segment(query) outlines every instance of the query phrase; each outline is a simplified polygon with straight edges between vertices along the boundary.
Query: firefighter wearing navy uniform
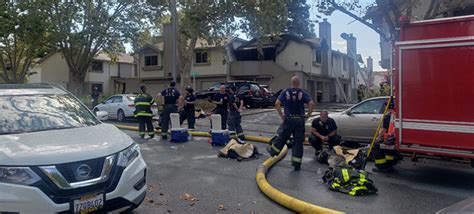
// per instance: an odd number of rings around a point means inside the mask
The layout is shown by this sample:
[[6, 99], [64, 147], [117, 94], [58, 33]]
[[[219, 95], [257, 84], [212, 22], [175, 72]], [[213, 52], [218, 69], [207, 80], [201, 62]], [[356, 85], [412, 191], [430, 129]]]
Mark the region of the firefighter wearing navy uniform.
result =
[[163, 111], [160, 118], [161, 130], [162, 139], [166, 140], [167, 138], [168, 140], [168, 131], [170, 123], [170, 114], [173, 113], [178, 113], [178, 106], [180, 103], [181, 96], [180, 92], [176, 89], [175, 90], [176, 83], [174, 82], [170, 82], [169, 86], [170, 87], [165, 89], [157, 96], [161, 96], [164, 98], [164, 102]]
[[[298, 76], [291, 77], [291, 83], [292, 87], [283, 91], [275, 103], [275, 107], [279, 114], [283, 122], [278, 130], [278, 134], [273, 144], [267, 149], [271, 156], [275, 156], [279, 154], [291, 135], [293, 135], [292, 152], [292, 159], [291, 157], [292, 164], [295, 170], [300, 170], [303, 154], [303, 145], [305, 134], [305, 122], [310, 116], [314, 108], [314, 104], [307, 92], [299, 88], [300, 84], [300, 80]], [[305, 114], [305, 104], [309, 105], [309, 110], [307, 114]], [[284, 112], [281, 111], [281, 107], [282, 103], [284, 107]]]
[[241, 117], [240, 112], [244, 111], [243, 110], [244, 103], [243, 102], [237, 93], [237, 89], [236, 86], [231, 86], [230, 89], [231, 95], [230, 93], [229, 100], [229, 115], [228, 122], [229, 132], [230, 136], [241, 143], [245, 140], [244, 134], [241, 125]]
[[323, 142], [328, 142], [329, 151], [332, 151], [333, 147], [340, 143], [340, 136], [337, 135], [337, 126], [334, 120], [328, 116], [328, 111], [322, 111], [319, 118], [313, 119], [311, 129], [311, 134], [309, 138], [310, 143], [316, 151], [314, 156], [318, 156], [322, 151], [322, 146]]
[[139, 124], [139, 134], [141, 138], [145, 138], [145, 129], [150, 138], [154, 138], [154, 130], [152, 122], [153, 113], [151, 109], [151, 106], [155, 103], [154, 98], [150, 95], [146, 93], [146, 86], [141, 84], [140, 88], [142, 92], [142, 93], [138, 94], [134, 101], [135, 107], [134, 115], [137, 119]]
[[[381, 148], [381, 144], [388, 146], [393, 146], [395, 138], [394, 137], [394, 130], [393, 123], [391, 123], [391, 118], [393, 114], [394, 105], [393, 98], [392, 98], [387, 111], [383, 119], [383, 124], [382, 128], [379, 133], [378, 138], [374, 146], [374, 154], [375, 168], [373, 168], [373, 171], [378, 172], [389, 172], [393, 171], [393, 167], [398, 160], [398, 155], [396, 151], [392, 149], [385, 149]], [[387, 105], [387, 102], [384, 104]]]
[[192, 130], [196, 127], [194, 127], [195, 121], [195, 103], [196, 99], [194, 94], [194, 90], [191, 86], [187, 86], [185, 90], [186, 92], [186, 96], [184, 100], [184, 107], [180, 114], [180, 124], [182, 124], [186, 119], [188, 122], [188, 127], [191, 131]]
[[224, 84], [223, 83], [220, 87], [220, 92], [216, 94], [213, 98], [213, 103], [217, 105], [213, 113], [221, 115], [221, 125], [223, 130], [226, 130], [227, 128], [228, 109], [229, 95], [226, 93]]

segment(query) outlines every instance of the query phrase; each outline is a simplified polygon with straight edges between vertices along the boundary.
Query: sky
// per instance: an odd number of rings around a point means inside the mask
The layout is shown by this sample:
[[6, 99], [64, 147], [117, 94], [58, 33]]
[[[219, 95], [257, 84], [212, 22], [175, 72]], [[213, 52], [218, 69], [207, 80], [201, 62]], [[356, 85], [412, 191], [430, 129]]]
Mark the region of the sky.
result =
[[[374, 31], [365, 25], [357, 21], [345, 14], [336, 10], [331, 16], [327, 17], [330, 24], [331, 22], [332, 32], [332, 49], [342, 51], [340, 52], [346, 53], [346, 41], [340, 37], [341, 33], [352, 33], [357, 39], [357, 50], [359, 54], [361, 54], [365, 64], [367, 59], [370, 55], [373, 59], [374, 71], [379, 71], [383, 70], [379, 64], [380, 58], [379, 35]], [[319, 27], [317, 24], [315, 31], [319, 37]], [[311, 15], [313, 17], [316, 15], [312, 12]]]

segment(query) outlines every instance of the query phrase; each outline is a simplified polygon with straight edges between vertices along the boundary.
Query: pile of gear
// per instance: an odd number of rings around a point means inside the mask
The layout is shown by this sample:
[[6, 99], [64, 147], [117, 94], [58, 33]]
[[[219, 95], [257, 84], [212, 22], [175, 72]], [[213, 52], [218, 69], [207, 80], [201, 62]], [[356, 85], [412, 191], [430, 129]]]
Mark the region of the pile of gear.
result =
[[219, 151], [218, 156], [219, 157], [232, 159], [236, 159], [238, 161], [247, 160], [258, 159], [259, 155], [260, 155], [256, 146], [252, 144], [248, 143], [242, 143], [244, 144], [238, 143], [235, 139], [231, 139], [227, 145]]
[[329, 152], [321, 152], [318, 156], [318, 162], [329, 165], [329, 169], [325, 173], [322, 179], [328, 185], [330, 190], [356, 196], [375, 194], [378, 190], [375, 186], [372, 180], [370, 180], [367, 173], [362, 170], [365, 160], [365, 152], [361, 149], [355, 149], [339, 146], [334, 146], [333, 150]]

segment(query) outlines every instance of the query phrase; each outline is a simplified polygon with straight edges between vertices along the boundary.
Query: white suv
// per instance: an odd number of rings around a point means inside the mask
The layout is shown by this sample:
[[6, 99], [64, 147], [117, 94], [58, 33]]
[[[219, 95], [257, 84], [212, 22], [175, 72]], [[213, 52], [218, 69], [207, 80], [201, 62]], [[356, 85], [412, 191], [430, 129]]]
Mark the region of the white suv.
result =
[[[18, 85], [0, 84], [0, 213], [68, 213], [101, 212], [131, 210], [139, 206], [145, 197], [146, 191], [146, 164], [141, 155], [139, 146], [127, 135], [112, 125], [102, 123], [75, 97], [63, 89], [47, 85]], [[97, 112], [98, 117], [102, 120], [107, 118], [107, 112]]]

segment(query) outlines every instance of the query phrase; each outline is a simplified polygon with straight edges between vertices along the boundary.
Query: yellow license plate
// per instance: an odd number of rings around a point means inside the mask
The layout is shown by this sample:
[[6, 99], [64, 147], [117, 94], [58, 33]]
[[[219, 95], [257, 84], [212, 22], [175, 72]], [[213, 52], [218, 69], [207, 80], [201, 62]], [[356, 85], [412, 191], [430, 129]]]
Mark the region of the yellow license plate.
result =
[[100, 210], [104, 205], [105, 199], [105, 197], [103, 193], [98, 193], [100, 194], [92, 194], [83, 196], [77, 199], [74, 199], [71, 204], [74, 212], [72, 213], [77, 214], [84, 214]]

